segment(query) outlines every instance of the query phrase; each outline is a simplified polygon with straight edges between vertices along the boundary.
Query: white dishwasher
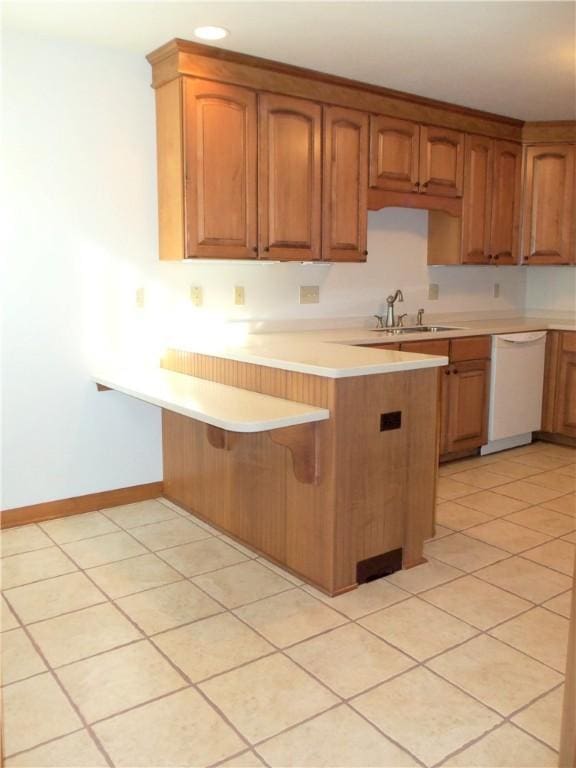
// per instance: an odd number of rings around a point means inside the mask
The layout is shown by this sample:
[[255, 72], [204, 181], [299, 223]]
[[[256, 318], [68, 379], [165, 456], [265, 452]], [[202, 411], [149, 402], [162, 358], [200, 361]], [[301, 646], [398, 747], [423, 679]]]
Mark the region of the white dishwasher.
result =
[[541, 422], [546, 336], [546, 330], [526, 333], [516, 333], [492, 336], [492, 343], [488, 435], [488, 443], [481, 448], [481, 454], [487, 454], [529, 443], [532, 439], [532, 432], [540, 429]]

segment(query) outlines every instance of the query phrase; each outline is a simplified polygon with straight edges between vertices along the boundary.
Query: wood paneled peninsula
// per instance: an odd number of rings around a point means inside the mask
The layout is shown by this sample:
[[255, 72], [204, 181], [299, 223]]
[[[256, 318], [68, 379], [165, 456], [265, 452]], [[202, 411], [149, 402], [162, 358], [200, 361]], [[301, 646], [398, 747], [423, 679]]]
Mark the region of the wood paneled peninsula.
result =
[[223, 349], [167, 350], [162, 368], [155, 371], [106, 370], [93, 376], [101, 388], [114, 389], [161, 406], [163, 415], [164, 496], [332, 596], [354, 588], [358, 583], [423, 562], [423, 542], [433, 534], [437, 457], [439, 370], [448, 358], [366, 348], [310, 339], [251, 337], [245, 346]]
[[[470, 410], [447, 405], [453, 388], [446, 389], [446, 370], [453, 366], [450, 361], [483, 358], [489, 334], [555, 329], [550, 338], [576, 330], [575, 321], [544, 318], [509, 318], [450, 323], [450, 330], [406, 334], [394, 350], [386, 333], [357, 327], [299, 332], [248, 335], [242, 343], [190, 342], [186, 348], [166, 350], [161, 367], [153, 371], [105, 370], [94, 377], [99, 385], [151, 402], [163, 409], [164, 496], [331, 595], [352, 589], [362, 581], [423, 562], [423, 542], [433, 534], [435, 486], [440, 437], [451, 436], [450, 450], [468, 448], [482, 432], [482, 423], [470, 425]], [[459, 387], [454, 400], [469, 402], [476, 389], [481, 377], [474, 366], [466, 392]], [[457, 362], [458, 370], [473, 363]]]

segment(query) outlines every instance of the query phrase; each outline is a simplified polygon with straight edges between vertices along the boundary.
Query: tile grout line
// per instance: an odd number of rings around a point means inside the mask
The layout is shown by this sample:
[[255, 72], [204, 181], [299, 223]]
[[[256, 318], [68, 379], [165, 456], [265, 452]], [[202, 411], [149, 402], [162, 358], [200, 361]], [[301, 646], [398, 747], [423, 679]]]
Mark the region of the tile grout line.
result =
[[[61, 682], [42, 650], [28, 630], [25, 625], [22, 625], [23, 630], [37, 653], [47, 666], [47, 672], [56, 684], [78, 718], [83, 727], [88, 733], [99, 749], [110, 767], [114, 768], [114, 764], [105, 748], [104, 748], [99, 739], [77, 705]], [[61, 734], [59, 738], [70, 734]], [[19, 615], [15, 612], [18, 619], [20, 620]], [[34, 748], [40, 745], [34, 745]]]
[[[221, 717], [243, 742], [250, 746], [249, 742], [244, 736], [223, 713], [219, 708], [215, 706], [191, 680], [167, 655], [146, 637], [144, 639], [156, 650], [183, 679], [188, 685], [158, 697], [158, 699], [162, 699], [191, 687], [196, 691], [217, 714]], [[139, 633], [141, 630], [128, 614], [109, 597], [109, 602], [131, 623]], [[116, 713], [105, 719], [107, 720], [135, 709], [139, 709], [151, 702], [148, 700], [125, 710], [120, 713]], [[88, 579], [97, 586], [93, 581], [89, 574], [85, 573]], [[114, 762], [110, 762], [110, 766], [114, 766]]]
[[[350, 623], [357, 623], [357, 620], [352, 619], [351, 621], [350, 617], [345, 615], [346, 614], [341, 614], [346, 620], [345, 624], [339, 626], [345, 626]], [[293, 585], [293, 588], [295, 588], [299, 589], [309, 596], [310, 597], [314, 598], [312, 599], [317, 599], [303, 588], [301, 585]], [[308, 674], [316, 680], [323, 686], [326, 687], [325, 684], [320, 681], [313, 675], [307, 670], [304, 670], [306, 674]], [[235, 610], [224, 607], [224, 611], [230, 613], [238, 619], [241, 620], [241, 618], [232, 613], [232, 610]], [[404, 599], [408, 599], [411, 597], [418, 596], [418, 593], [414, 594], [415, 593], [408, 593], [407, 591], [406, 598]], [[118, 598], [107, 598], [108, 602], [111, 602], [112, 604], [116, 604], [114, 602], [114, 599], [120, 599]], [[253, 602], [252, 604], [256, 602], [260, 602], [260, 600], [264, 600], [271, 596], [266, 596], [262, 598], [261, 598], [258, 600]], [[462, 578], [467, 575], [471, 575], [471, 573], [465, 573], [463, 574], [455, 580]], [[305, 642], [305, 640], [301, 641], [299, 641], [291, 646], [287, 646], [290, 647], [294, 647], [294, 645], [298, 645], [301, 642]], [[202, 591], [205, 591], [198, 585], [194, 584], [194, 586]], [[332, 631], [334, 628], [330, 628], [329, 630], [325, 630], [325, 632], [319, 634], [324, 634], [324, 633]], [[214, 597], [208, 593], [204, 592], [213, 600], [214, 600]], [[509, 557], [504, 559], [510, 559], [510, 557], [514, 556], [514, 553], [512, 553]], [[364, 614], [364, 616], [360, 617], [358, 617], [358, 619], [365, 618], [363, 617], [370, 614]], [[478, 627], [474, 627], [472, 628], [476, 631], [478, 631]], [[254, 631], [254, 628], [249, 625], [248, 625], [251, 630]], [[284, 649], [280, 649], [280, 653], [284, 653]], [[150, 638], [149, 636], [148, 636], [146, 636], [146, 639], [148, 639], [150, 643]], [[378, 639], [386, 643], [383, 639], [379, 637]], [[153, 587], [149, 588], [152, 589], [159, 588], [159, 587]], [[156, 554], [155, 550], [150, 553], [155, 554]], [[530, 610], [532, 610], [532, 608], [528, 608], [526, 612]], [[319, 715], [315, 715], [310, 719], [315, 719], [313, 718]], [[407, 654], [404, 653], [406, 652], [401, 651], [405, 655], [410, 656]], [[545, 692], [547, 693], [542, 694], [542, 696], [543, 696], [550, 692]], [[230, 670], [227, 671], [231, 671], [239, 667], [237, 667]], [[277, 594], [281, 594], [284, 592], [280, 591], [282, 592], [276, 593]], [[317, 634], [313, 636], [311, 637], [315, 637], [319, 635]], [[263, 638], [267, 641], [268, 641], [268, 638]], [[166, 585], [160, 585], [160, 587], [162, 586], [168, 586]], [[285, 591], [289, 591], [289, 587], [287, 590], [283, 590]], [[401, 748], [405, 750], [403, 751], [406, 751], [404, 747]], [[424, 592], [428, 591], [430, 590], [424, 590]], [[335, 610], [339, 613], [340, 613], [337, 609]], [[295, 727], [297, 726], [292, 726], [289, 728]], [[322, 603], [324, 601], [318, 601]], [[529, 706], [530, 704], [526, 705], [524, 706]], [[249, 747], [249, 750], [251, 750], [251, 747]], [[139, 592], [138, 593], [134, 593], [134, 594], [138, 594]], [[311, 638], [306, 638], [309, 639], [313, 639]], [[556, 538], [560, 538], [562, 537], [558, 537]], [[175, 583], [179, 583], [181, 582], [177, 582]], [[146, 590], [144, 591], [148, 591], [150, 590]], [[217, 600], [214, 602], [218, 602]], [[377, 610], [381, 610], [383, 609], [379, 609]], [[195, 622], [191, 622], [189, 623], [193, 623]], [[367, 629], [365, 628], [363, 627], [363, 629]], [[293, 660], [291, 659], [291, 661], [295, 661]], [[128, 532], [129, 534], [129, 531], [125, 531]], [[467, 625], [467, 622], [463, 622], [466, 623]], [[133, 624], [136, 626], [138, 625]], [[479, 702], [482, 703], [483, 705], [483, 702]], [[131, 537], [134, 538], [136, 537]], [[545, 567], [547, 566], [542, 566]], [[216, 569], [219, 570], [221, 569]], [[480, 570], [482, 569], [477, 569]], [[389, 606], [384, 606], [387, 607]], [[161, 633], [156, 633], [159, 634]], [[463, 641], [466, 642], [468, 641]], [[221, 673], [224, 674], [226, 673]], [[402, 674], [404, 673], [399, 673]], [[362, 694], [357, 694], [360, 695]]]

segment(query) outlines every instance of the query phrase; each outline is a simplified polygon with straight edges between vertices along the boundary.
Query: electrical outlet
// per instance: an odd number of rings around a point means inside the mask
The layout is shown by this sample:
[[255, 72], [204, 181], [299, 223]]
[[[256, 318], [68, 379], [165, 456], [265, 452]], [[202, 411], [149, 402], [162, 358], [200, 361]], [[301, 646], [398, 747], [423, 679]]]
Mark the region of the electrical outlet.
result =
[[499, 298], [500, 296], [500, 284], [496, 282], [493, 285], [493, 297], [495, 298]]
[[431, 300], [438, 300], [439, 296], [439, 284], [430, 283], [428, 287], [428, 299]]
[[245, 290], [244, 286], [235, 286], [234, 291], [234, 305], [245, 305]]
[[136, 308], [144, 308], [145, 304], [145, 291], [144, 287], [140, 287], [136, 289], [135, 298]]
[[300, 285], [299, 302], [301, 304], [306, 304], [319, 303], [320, 297], [320, 287], [317, 285]]
[[190, 290], [190, 299], [193, 306], [197, 307], [201, 307], [203, 303], [203, 290], [201, 286], [192, 286]]

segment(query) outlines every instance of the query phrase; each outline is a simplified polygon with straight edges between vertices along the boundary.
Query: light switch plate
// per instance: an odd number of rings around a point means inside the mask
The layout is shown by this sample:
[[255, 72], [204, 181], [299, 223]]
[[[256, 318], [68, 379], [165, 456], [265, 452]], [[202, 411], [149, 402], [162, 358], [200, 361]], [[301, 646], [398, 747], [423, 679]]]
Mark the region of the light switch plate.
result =
[[319, 303], [320, 297], [320, 287], [317, 285], [300, 285], [299, 304], [308, 304]]
[[234, 286], [234, 305], [245, 305], [245, 290], [244, 286]]
[[192, 286], [190, 289], [190, 299], [193, 306], [197, 307], [201, 307], [203, 303], [203, 290], [201, 286]]
[[430, 283], [428, 287], [428, 299], [431, 300], [438, 300], [439, 296], [439, 284]]

